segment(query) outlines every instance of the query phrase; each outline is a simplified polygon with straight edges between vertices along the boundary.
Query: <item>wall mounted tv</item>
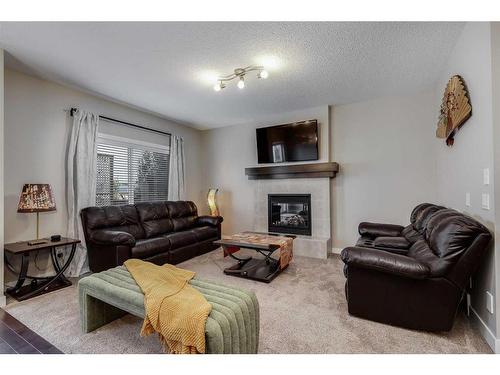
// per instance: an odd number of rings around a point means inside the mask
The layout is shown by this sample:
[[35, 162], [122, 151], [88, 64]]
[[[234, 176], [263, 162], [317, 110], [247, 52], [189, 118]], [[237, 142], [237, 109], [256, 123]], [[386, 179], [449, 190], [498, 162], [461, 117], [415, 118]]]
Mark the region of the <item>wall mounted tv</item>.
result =
[[258, 158], [258, 163], [271, 163], [292, 162], [318, 160], [318, 127], [317, 120], [310, 120], [306, 121], [261, 128], [256, 129]]

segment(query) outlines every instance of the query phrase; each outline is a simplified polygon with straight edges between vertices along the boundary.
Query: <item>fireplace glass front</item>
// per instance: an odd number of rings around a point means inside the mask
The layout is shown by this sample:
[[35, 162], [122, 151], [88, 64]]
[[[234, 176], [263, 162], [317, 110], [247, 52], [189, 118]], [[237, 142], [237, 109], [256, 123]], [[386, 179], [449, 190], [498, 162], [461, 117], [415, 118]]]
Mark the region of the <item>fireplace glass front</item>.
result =
[[268, 228], [269, 232], [303, 235], [311, 235], [312, 230], [311, 215], [311, 194], [268, 194]]

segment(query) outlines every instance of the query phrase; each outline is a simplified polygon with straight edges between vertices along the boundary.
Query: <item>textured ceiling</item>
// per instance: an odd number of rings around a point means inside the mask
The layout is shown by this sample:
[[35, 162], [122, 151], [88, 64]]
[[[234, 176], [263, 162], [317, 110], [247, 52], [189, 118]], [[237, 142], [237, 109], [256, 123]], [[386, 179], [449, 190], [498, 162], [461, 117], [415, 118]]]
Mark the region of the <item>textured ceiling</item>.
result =
[[[434, 84], [463, 27], [463, 23], [408, 23], [380, 22], [358, 23], [327, 22], [315, 23], [249, 22], [221, 23], [113, 23], [0, 23], [0, 46], [8, 52], [7, 66], [30, 72], [47, 79], [77, 87], [135, 106], [201, 129], [259, 121], [274, 113], [287, 112], [320, 105], [349, 103], [387, 95], [396, 95], [425, 89]], [[245, 90], [239, 90], [232, 84], [218, 94], [212, 90], [214, 74], [230, 74], [234, 68], [252, 64], [265, 64], [271, 74], [267, 80], [259, 80], [254, 76], [247, 77]]]

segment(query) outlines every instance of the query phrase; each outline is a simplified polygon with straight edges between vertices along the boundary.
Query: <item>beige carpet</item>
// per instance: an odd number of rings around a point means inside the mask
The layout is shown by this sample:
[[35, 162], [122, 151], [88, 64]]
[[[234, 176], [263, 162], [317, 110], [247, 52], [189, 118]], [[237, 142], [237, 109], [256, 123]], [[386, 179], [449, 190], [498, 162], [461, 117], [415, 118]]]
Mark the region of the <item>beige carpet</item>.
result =
[[[231, 259], [223, 259], [221, 250], [216, 251], [185, 262], [179, 266], [198, 272], [199, 277], [253, 290], [257, 295], [261, 310], [261, 326], [260, 353], [491, 353], [490, 349], [463, 314], [459, 315], [451, 332], [439, 334], [412, 331], [380, 324], [349, 316], [344, 294], [344, 277], [342, 273], [342, 263], [338, 256], [323, 260], [301, 257], [296, 257], [288, 269], [269, 284], [261, 283], [224, 275], [222, 269], [233, 263]], [[80, 333], [76, 287], [72, 287], [23, 302], [11, 302], [5, 309], [11, 314], [65, 353], [161, 353], [160, 346], [156, 337], [143, 338], [139, 337], [142, 320], [131, 316], [127, 316], [89, 334]]]

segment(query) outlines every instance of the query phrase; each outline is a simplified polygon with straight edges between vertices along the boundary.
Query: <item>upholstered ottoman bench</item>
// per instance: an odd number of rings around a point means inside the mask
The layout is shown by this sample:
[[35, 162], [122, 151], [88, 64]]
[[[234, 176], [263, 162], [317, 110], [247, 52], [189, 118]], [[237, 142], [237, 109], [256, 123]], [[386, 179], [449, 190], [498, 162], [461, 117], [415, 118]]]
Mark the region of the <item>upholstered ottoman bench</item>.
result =
[[[190, 285], [202, 293], [212, 306], [212, 310], [207, 320], [205, 329], [206, 343], [206, 352], [211, 354], [250, 353], [257, 353], [259, 337], [259, 305], [255, 293], [198, 279], [196, 277], [190, 281]], [[143, 318], [145, 317], [144, 295], [128, 271], [123, 265], [81, 279], [78, 284], [81, 322], [83, 332], [88, 333], [128, 313]]]

